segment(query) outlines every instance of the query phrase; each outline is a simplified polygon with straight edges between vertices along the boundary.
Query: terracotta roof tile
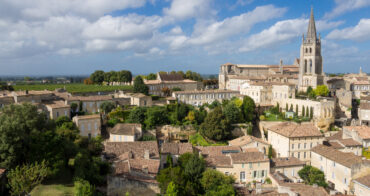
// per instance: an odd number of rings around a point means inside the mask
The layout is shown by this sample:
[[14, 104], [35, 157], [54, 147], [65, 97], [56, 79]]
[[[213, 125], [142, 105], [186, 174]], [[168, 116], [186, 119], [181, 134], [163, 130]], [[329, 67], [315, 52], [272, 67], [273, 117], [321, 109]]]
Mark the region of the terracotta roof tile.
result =
[[274, 158], [272, 159], [272, 163], [271, 167], [280, 167], [295, 166], [299, 166], [304, 165], [306, 164], [298, 159], [299, 158], [293, 157], [281, 157], [279, 158]]
[[205, 146], [207, 147], [200, 146], [196, 146], [196, 148], [200, 151], [202, 155], [206, 156], [210, 156], [223, 155], [231, 153], [238, 153], [242, 152], [241, 148], [237, 146]]
[[270, 127], [269, 130], [270, 130], [281, 135], [288, 137], [316, 137], [323, 136], [323, 134], [312, 124], [299, 124], [288, 122], [284, 123], [283, 123]]
[[322, 145], [319, 145], [311, 149], [311, 151], [316, 153], [338, 163], [347, 167], [351, 167], [354, 164], [359, 163], [363, 161], [361, 157], [357, 156], [352, 153], [348, 153], [342, 152], [333, 148]]
[[331, 136], [326, 138], [328, 141], [333, 140], [342, 139], [342, 137], [343, 131], [337, 131], [339, 132]]
[[365, 110], [370, 110], [370, 103], [365, 103], [361, 102], [360, 105], [360, 109]]
[[111, 134], [124, 135], [129, 135], [134, 136], [137, 131], [135, 130], [137, 129], [141, 129], [141, 124], [127, 123], [117, 123], [110, 131]]
[[205, 159], [207, 166], [214, 167], [232, 167], [231, 160], [230, 156], [222, 155], [218, 155], [214, 156], [209, 156], [205, 158]]
[[240, 153], [234, 153], [230, 154], [232, 161], [235, 164], [255, 162], [269, 161], [269, 160], [263, 153], [259, 152], [244, 152]]
[[182, 80], [184, 79], [181, 74], [173, 73], [170, 74], [166, 73], [159, 73], [159, 76], [162, 81], [177, 81]]
[[106, 142], [105, 145], [105, 153], [110, 157], [118, 157], [124, 153], [127, 152], [131, 151], [133, 154], [134, 158], [144, 158], [145, 151], [149, 149], [150, 158], [159, 158], [159, 154], [157, 142], [155, 141], [136, 141], [134, 142]]
[[253, 136], [245, 135], [247, 136], [243, 136], [230, 141], [229, 140], [229, 145], [234, 146], [240, 146], [248, 144], [255, 141], [258, 142], [265, 144], [269, 144], [267, 142], [262, 140], [263, 139], [257, 138]]
[[364, 139], [370, 139], [370, 127], [366, 126], [345, 126], [342, 128], [350, 131], [356, 131], [361, 138]]
[[369, 188], [370, 186], [370, 174], [359, 178], [357, 178], [353, 180]]

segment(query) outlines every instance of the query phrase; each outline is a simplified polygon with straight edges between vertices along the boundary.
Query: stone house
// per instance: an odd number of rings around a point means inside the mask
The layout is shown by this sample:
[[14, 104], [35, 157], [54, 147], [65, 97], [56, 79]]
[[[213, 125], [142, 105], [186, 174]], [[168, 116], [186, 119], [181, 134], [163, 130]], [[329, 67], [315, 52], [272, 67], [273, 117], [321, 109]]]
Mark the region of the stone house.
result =
[[370, 175], [367, 175], [362, 177], [354, 179], [352, 182], [353, 182], [353, 191], [356, 196], [369, 196], [370, 194]]
[[124, 196], [128, 192], [132, 195], [157, 195], [160, 191], [156, 177], [160, 168], [160, 158], [158, 146], [156, 141], [142, 141], [140, 142], [136, 141], [134, 142], [106, 142], [105, 145], [104, 155], [107, 160], [112, 163], [113, 171], [108, 177], [107, 186], [107, 195], [115, 195]]
[[14, 98], [11, 96], [6, 96], [8, 95], [4, 96], [0, 95], [0, 108], [1, 108], [7, 105], [14, 104], [15, 102], [14, 103]]
[[358, 115], [360, 123], [360, 125], [370, 126], [370, 102], [363, 102], [361, 99], [360, 105], [358, 111]]
[[122, 91], [119, 92], [114, 94], [114, 97], [117, 98], [125, 98], [129, 99], [129, 103], [128, 105], [143, 106], [147, 106], [149, 107], [153, 105], [151, 96], [146, 96], [145, 94], [139, 93], [126, 93]]
[[240, 96], [239, 91], [225, 90], [203, 90], [199, 91], [176, 91], [172, 93], [172, 97], [176, 98], [179, 102], [188, 104], [196, 106], [200, 106], [206, 103], [211, 104], [212, 102], [218, 100], [216, 101], [222, 102], [222, 100], [229, 100], [234, 97], [238, 97]]
[[167, 160], [167, 156], [171, 156], [174, 166], [177, 163], [179, 156], [185, 153], [192, 153], [195, 151], [191, 143], [163, 143], [161, 146], [160, 150], [161, 158], [161, 168], [163, 168], [167, 166], [166, 164]]
[[72, 121], [74, 122], [79, 129], [80, 131], [80, 135], [90, 137], [88, 138], [95, 137], [98, 135], [101, 135], [101, 118], [100, 114], [95, 114], [93, 115], [89, 115], [77, 116], [73, 117]]
[[48, 117], [51, 119], [56, 119], [61, 116], [65, 116], [69, 118], [70, 118], [70, 116], [71, 110], [70, 105], [66, 105], [64, 101], [60, 100], [54, 100], [56, 101], [43, 102], [42, 104], [45, 106], [44, 109], [48, 114]]
[[14, 102], [17, 103], [22, 103], [26, 102], [33, 103], [41, 103], [42, 101], [46, 101], [55, 99], [55, 95], [50, 91], [46, 91], [15, 91], [11, 93], [14, 98]]
[[342, 152], [350, 152], [358, 156], [362, 156], [362, 144], [350, 138], [343, 139], [343, 131], [339, 131], [339, 132], [329, 137], [324, 138], [327, 140], [323, 144], [338, 150]]
[[139, 140], [142, 136], [142, 128], [141, 124], [129, 123], [117, 123], [109, 132], [109, 141], [112, 142], [133, 142]]
[[305, 162], [299, 160], [298, 158], [294, 157], [278, 157], [280, 158], [275, 158], [271, 159], [271, 173], [278, 172], [284, 175], [292, 181], [295, 182], [300, 182], [301, 180], [298, 174], [299, 169], [300, 170], [306, 165]]
[[190, 91], [199, 90], [202, 84], [199, 82], [193, 80], [185, 79], [180, 74], [158, 73], [157, 74], [157, 79], [155, 80], [145, 80], [144, 82], [149, 88], [149, 94], [157, 95], [160, 96], [164, 96], [163, 92], [162, 91], [163, 88], [167, 88], [171, 89], [178, 88], [184, 91]]
[[352, 153], [346, 153], [324, 145], [319, 145], [311, 149], [311, 165], [323, 171], [330, 187], [333, 189], [345, 194], [351, 194], [352, 192], [350, 188], [351, 181], [356, 174], [361, 172], [365, 168], [370, 168], [370, 162], [367, 160], [363, 160], [362, 157], [357, 156]]
[[366, 148], [370, 147], [370, 127], [366, 126], [344, 126], [343, 129], [343, 139], [351, 138], [356, 141], [362, 144], [362, 146]]
[[285, 122], [274, 126], [268, 127], [268, 141], [272, 146], [275, 149], [277, 157], [295, 157], [304, 162], [309, 163], [310, 159], [310, 152], [311, 148], [323, 143], [324, 135], [312, 124], [298, 124], [289, 122]]
[[353, 93], [354, 98], [356, 99], [360, 99], [362, 95], [369, 95], [370, 89], [370, 81], [366, 78], [355, 81], [351, 85], [351, 89]]
[[263, 153], [267, 155], [269, 146], [268, 142], [267, 142], [262, 139], [254, 137], [254, 136], [247, 135], [235, 139], [228, 142], [229, 144], [229, 146], [237, 146], [241, 147], [242, 151], [246, 151], [246, 149], [259, 149], [257, 150]]
[[242, 152], [241, 147], [231, 146], [214, 146], [202, 147], [196, 146], [200, 153], [205, 159], [207, 167], [215, 169], [227, 175], [232, 175], [236, 179], [236, 183], [246, 183], [254, 181], [260, 182], [264, 182], [270, 170], [270, 163], [268, 158], [262, 153], [257, 150], [248, 150], [248, 152]]
[[[93, 96], [78, 96], [68, 97], [66, 100], [67, 104], [72, 105], [70, 104], [75, 103], [78, 105], [77, 109], [82, 108], [82, 112], [83, 111], [89, 114], [92, 114], [100, 112], [100, 105], [105, 102], [110, 102], [115, 103], [113, 100], [112, 96], [108, 95], [95, 95]], [[81, 106], [79, 105], [82, 104]]]
[[156, 130], [156, 137], [159, 142], [159, 144], [167, 142], [186, 142], [188, 141], [190, 136], [196, 133], [196, 130], [191, 125], [185, 126], [179, 126], [165, 125], [163, 126], [158, 126]]

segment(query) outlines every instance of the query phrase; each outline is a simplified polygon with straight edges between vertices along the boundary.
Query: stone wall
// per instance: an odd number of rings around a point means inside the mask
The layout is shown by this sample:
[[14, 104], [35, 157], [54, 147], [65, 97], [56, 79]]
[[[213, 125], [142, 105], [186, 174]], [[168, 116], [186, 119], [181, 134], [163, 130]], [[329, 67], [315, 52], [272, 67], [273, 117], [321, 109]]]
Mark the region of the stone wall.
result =
[[125, 196], [127, 191], [131, 195], [137, 195], [154, 196], [160, 193], [160, 189], [157, 183], [147, 182], [128, 179], [123, 177], [115, 176], [110, 176], [108, 177], [107, 188], [107, 195], [110, 196]]

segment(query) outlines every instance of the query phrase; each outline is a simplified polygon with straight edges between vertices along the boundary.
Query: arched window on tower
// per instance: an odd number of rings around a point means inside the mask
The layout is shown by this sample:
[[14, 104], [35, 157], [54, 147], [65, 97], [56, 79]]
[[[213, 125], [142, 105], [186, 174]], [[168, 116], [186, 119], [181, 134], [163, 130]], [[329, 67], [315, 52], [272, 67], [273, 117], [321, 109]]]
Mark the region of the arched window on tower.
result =
[[310, 53], [312, 53], [312, 48], [309, 48]]
[[308, 53], [308, 48], [306, 48], [305, 51], [305, 53]]
[[309, 62], [309, 72], [312, 73], [312, 59], [310, 59]]
[[307, 59], [305, 59], [304, 66], [304, 73], [308, 72], [307, 71]]

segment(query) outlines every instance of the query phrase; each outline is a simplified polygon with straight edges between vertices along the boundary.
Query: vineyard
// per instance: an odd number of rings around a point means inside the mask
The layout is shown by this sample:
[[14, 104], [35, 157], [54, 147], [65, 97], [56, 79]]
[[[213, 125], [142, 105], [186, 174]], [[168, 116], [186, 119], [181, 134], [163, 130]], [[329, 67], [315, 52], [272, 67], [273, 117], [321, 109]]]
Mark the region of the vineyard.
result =
[[14, 90], [18, 91], [19, 90], [48, 90], [52, 91], [59, 88], [64, 88], [70, 93], [81, 93], [98, 92], [102, 92], [120, 90], [130, 91], [132, 90], [132, 86], [111, 86], [95, 85], [75, 84], [29, 84], [27, 85], [15, 85], [13, 86]]

